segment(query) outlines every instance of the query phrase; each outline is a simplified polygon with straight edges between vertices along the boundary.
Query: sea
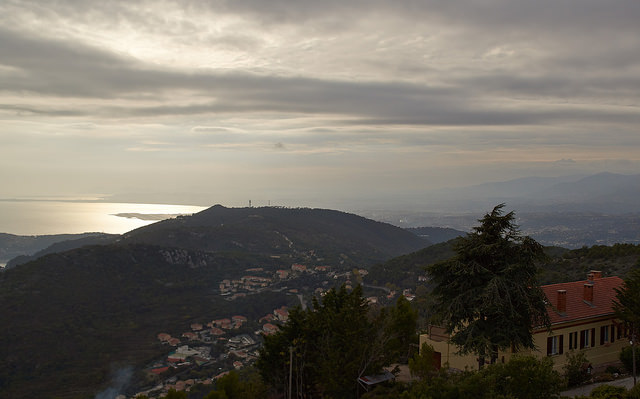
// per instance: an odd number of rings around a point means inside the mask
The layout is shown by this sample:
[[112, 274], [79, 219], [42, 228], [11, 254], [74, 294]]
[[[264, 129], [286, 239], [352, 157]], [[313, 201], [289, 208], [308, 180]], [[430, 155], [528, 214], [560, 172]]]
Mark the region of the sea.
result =
[[207, 208], [200, 206], [161, 204], [127, 203], [94, 202], [76, 201], [21, 200], [0, 200], [0, 233], [31, 236], [36, 235], [65, 234], [91, 232], [97, 232], [121, 234], [146, 225], [168, 218], [180, 215], [197, 213]]

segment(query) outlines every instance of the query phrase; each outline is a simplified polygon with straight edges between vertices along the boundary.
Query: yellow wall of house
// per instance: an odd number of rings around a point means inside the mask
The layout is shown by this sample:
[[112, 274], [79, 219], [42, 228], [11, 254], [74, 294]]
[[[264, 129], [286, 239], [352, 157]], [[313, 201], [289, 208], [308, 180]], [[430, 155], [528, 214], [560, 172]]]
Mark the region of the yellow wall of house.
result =
[[[611, 331], [611, 327], [614, 323], [614, 319], [608, 318], [582, 324], [576, 323], [554, 326], [550, 335], [547, 331], [537, 332], [534, 336], [534, 342], [538, 348], [537, 355], [541, 357], [547, 355], [547, 338], [555, 336], [563, 335], [563, 353], [559, 354], [551, 355], [556, 370], [561, 371], [566, 363], [568, 353], [573, 352], [583, 351], [588, 361], [596, 370], [603, 369], [608, 365], [614, 363], [619, 362], [619, 355], [623, 347], [629, 346], [629, 339], [622, 334], [618, 339], [618, 327], [616, 323], [613, 342], [612, 343]], [[586, 330], [591, 331], [595, 330], [595, 337], [589, 337], [589, 345], [580, 349], [580, 334]], [[569, 337], [572, 332], [577, 339], [577, 348], [570, 349], [570, 339]], [[606, 327], [608, 331], [608, 338], [601, 344], [602, 327]], [[593, 338], [594, 345], [590, 346]]]
[[[551, 334], [546, 330], [536, 331], [533, 337], [537, 350], [524, 350], [518, 353], [525, 354], [532, 354], [540, 358], [547, 357], [547, 338], [562, 335], [562, 354], [554, 354], [550, 356], [554, 362], [554, 368], [561, 373], [566, 362], [568, 353], [578, 351], [584, 351], [587, 359], [596, 371], [603, 369], [608, 365], [619, 361], [619, 354], [623, 347], [630, 344], [628, 338], [622, 336], [618, 340], [617, 325], [614, 332], [614, 342], [611, 342], [611, 325], [615, 322], [610, 318], [605, 318], [585, 323], [568, 323], [564, 325], [552, 326]], [[420, 347], [424, 343], [431, 345], [435, 351], [441, 354], [441, 366], [462, 370], [478, 370], [477, 355], [457, 355], [457, 347], [439, 337], [432, 338], [427, 334], [420, 334]], [[583, 330], [589, 330], [589, 336], [593, 328], [595, 331], [595, 345], [580, 348], [580, 335]], [[510, 351], [499, 352], [498, 362], [508, 362], [513, 355]], [[600, 339], [603, 325], [607, 327], [609, 337], [602, 345]], [[577, 348], [573, 350], [569, 349], [570, 341], [569, 334], [575, 333]]]

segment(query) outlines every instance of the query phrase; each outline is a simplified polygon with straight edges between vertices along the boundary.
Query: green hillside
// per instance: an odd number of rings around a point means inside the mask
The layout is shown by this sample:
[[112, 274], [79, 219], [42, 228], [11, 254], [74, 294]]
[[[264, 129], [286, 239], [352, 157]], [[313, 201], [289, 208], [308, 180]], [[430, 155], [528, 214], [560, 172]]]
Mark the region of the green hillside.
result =
[[[108, 378], [112, 366], [129, 365], [140, 366], [167, 350], [157, 343], [155, 335], [161, 331], [179, 335], [192, 322], [205, 322], [217, 317], [228, 317], [241, 311], [248, 317], [261, 317], [266, 308], [290, 304], [293, 298], [273, 292], [261, 294], [259, 302], [249, 297], [230, 302], [224, 300], [215, 290], [219, 280], [255, 264], [255, 259], [233, 259], [205, 253], [140, 245], [89, 246], [69, 252], [50, 255], [0, 274], [0, 301], [3, 305], [0, 317], [1, 362], [0, 367], [0, 398], [63, 397], [91, 397]], [[260, 259], [261, 265], [270, 260]]]
[[104, 386], [112, 369], [130, 365], [137, 369], [169, 350], [157, 342], [156, 333], [163, 332], [179, 335], [192, 322], [205, 323], [213, 319], [239, 314], [255, 320], [277, 307], [299, 303], [297, 298], [274, 289], [227, 301], [218, 289], [221, 280], [239, 278], [251, 267], [270, 271], [290, 268], [293, 262], [302, 262], [309, 265], [329, 265], [335, 270], [349, 271], [354, 266], [365, 267], [423, 247], [427, 242], [402, 229], [341, 212], [322, 210], [270, 208], [249, 208], [233, 209], [217, 206], [193, 216], [168, 220], [130, 232], [113, 244], [90, 246], [50, 254], [0, 273], [0, 357], [0, 398], [30, 398], [37, 397], [90, 398]]
[[258, 208], [228, 208], [217, 205], [194, 215], [167, 220], [135, 230], [124, 235], [123, 241], [145, 243], [164, 246], [170, 246], [207, 251], [238, 251], [278, 256], [284, 254], [303, 260], [364, 266], [429, 246], [429, 242], [400, 228], [347, 213], [323, 209], [262, 207]]

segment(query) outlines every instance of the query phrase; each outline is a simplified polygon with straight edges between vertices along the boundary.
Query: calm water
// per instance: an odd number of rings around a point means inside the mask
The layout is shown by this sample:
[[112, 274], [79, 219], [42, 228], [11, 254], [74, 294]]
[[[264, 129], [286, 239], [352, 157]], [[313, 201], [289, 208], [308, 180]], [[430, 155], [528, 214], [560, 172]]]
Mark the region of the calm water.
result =
[[155, 222], [155, 220], [144, 220], [115, 216], [115, 214], [127, 213], [150, 214], [189, 214], [198, 212], [206, 208], [197, 206], [146, 204], [122, 203], [63, 202], [51, 201], [0, 201], [0, 232], [21, 235], [37, 235], [71, 233], [93, 232], [116, 233], [120, 234]]

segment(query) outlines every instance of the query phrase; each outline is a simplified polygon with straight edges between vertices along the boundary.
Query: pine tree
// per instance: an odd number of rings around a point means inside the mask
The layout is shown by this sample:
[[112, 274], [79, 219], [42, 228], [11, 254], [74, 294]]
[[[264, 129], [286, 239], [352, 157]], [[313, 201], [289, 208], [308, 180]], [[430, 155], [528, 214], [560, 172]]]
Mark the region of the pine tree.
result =
[[500, 204], [479, 220], [480, 224], [465, 237], [458, 239], [454, 246], [456, 256], [428, 267], [428, 272], [435, 286], [433, 293], [436, 304], [434, 309], [444, 327], [451, 335], [451, 342], [457, 345], [461, 354], [477, 354], [480, 368], [488, 357], [494, 364], [500, 351], [509, 348], [535, 348], [531, 327], [549, 325], [544, 301], [545, 297], [536, 280], [537, 262], [545, 258], [542, 246], [530, 237], [520, 236], [513, 211], [503, 215], [504, 204]]

